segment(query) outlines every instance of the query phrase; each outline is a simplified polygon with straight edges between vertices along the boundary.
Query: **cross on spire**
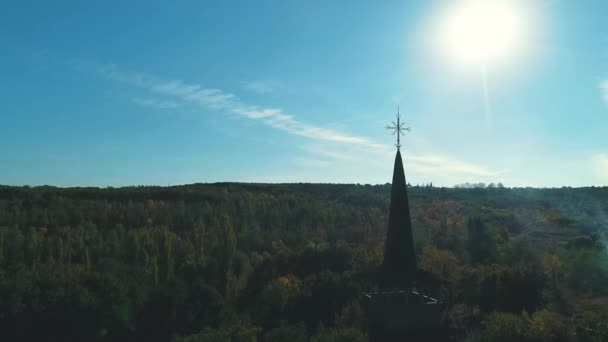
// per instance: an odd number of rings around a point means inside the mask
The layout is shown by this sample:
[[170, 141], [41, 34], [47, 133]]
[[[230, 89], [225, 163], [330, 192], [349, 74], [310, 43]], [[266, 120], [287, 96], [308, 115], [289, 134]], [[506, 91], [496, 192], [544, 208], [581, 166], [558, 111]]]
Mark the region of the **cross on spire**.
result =
[[391, 134], [395, 135], [396, 132], [397, 134], [397, 144], [395, 145], [398, 149], [399, 150], [401, 146], [400, 141], [400, 135], [404, 135], [403, 131], [411, 131], [410, 127], [404, 127], [405, 124], [400, 122], [400, 120], [399, 105], [398, 107], [397, 120], [392, 122], [392, 126], [387, 125], [385, 128], [387, 130], [391, 130], [394, 132]]

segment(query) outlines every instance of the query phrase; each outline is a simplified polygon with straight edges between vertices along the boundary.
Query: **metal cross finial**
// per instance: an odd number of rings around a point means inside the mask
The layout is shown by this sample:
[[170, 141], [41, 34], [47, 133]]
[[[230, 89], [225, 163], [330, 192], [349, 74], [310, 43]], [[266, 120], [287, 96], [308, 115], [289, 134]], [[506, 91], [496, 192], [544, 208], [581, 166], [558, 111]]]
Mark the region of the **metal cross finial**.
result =
[[393, 130], [393, 134], [394, 136], [396, 132], [397, 134], [397, 144], [395, 145], [398, 149], [399, 150], [401, 146], [400, 141], [400, 135], [404, 135], [403, 131], [411, 131], [410, 127], [404, 127], [405, 124], [404, 124], [400, 122], [400, 117], [399, 108], [398, 106], [397, 120], [392, 122], [392, 126], [387, 125], [385, 128], [388, 130]]

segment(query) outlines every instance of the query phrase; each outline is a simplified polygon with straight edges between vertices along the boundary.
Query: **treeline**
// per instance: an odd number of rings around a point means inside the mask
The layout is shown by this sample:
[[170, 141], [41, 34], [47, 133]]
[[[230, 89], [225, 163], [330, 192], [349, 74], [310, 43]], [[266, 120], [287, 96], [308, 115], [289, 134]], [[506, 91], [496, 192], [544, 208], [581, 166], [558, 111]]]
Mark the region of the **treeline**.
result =
[[[182, 341], [366, 341], [365, 292], [371, 290], [382, 257], [388, 212], [390, 185], [267, 184], [242, 184], [226, 183], [163, 187], [92, 188], [0, 187], [0, 336], [7, 340]], [[605, 246], [608, 223], [608, 188], [514, 189], [499, 187], [438, 188], [408, 187], [419, 265], [445, 282], [440, 295], [447, 304], [453, 339], [528, 340], [600, 340], [607, 337], [608, 261]]]

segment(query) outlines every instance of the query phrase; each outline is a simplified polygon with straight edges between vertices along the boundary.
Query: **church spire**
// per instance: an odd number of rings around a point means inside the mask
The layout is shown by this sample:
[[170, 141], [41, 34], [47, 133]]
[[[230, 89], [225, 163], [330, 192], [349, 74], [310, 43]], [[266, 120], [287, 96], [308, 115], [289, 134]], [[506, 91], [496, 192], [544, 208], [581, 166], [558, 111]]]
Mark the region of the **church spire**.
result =
[[[400, 142], [398, 139], [393, 175], [389, 219], [387, 236], [385, 246], [385, 252], [380, 285], [384, 288], [406, 288], [410, 286], [415, 278], [417, 267], [414, 246], [407, 187], [400, 150]], [[409, 130], [409, 128], [403, 128], [398, 115], [397, 118], [397, 123], [393, 122], [394, 126], [389, 129], [395, 129], [396, 134], [402, 134], [402, 130]]]

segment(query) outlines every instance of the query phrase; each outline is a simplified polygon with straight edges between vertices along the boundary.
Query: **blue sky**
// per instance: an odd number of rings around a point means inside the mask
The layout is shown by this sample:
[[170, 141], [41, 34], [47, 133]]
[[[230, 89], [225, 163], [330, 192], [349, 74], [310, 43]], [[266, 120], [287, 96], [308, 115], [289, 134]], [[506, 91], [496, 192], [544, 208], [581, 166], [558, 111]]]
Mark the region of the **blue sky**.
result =
[[402, 139], [406, 175], [411, 183], [457, 184], [464, 182], [502, 182], [508, 186], [575, 186], [608, 185], [608, 3], [604, 1], [529, 0], [530, 21], [525, 45], [511, 61], [486, 67], [486, 90], [480, 65], [452, 66], [428, 46], [443, 1], [219, 1], [4, 1], [0, 13], [0, 184], [78, 186], [162, 185], [220, 181], [378, 183], [390, 182], [395, 140], [383, 127], [394, 119], [397, 105], [412, 131]]

